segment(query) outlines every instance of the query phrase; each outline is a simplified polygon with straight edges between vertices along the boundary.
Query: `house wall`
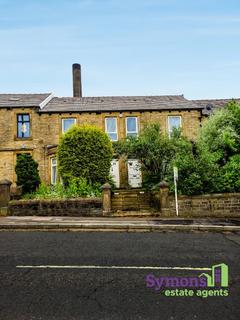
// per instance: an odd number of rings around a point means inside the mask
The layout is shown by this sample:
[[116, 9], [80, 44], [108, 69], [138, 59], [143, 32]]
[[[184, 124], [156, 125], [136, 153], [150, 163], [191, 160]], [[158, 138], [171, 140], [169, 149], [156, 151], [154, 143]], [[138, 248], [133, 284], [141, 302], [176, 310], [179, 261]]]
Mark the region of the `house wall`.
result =
[[[54, 155], [56, 149], [48, 149], [47, 146], [53, 145], [57, 145], [62, 132], [62, 118], [76, 118], [77, 125], [86, 124], [95, 125], [105, 131], [105, 117], [117, 117], [118, 131], [118, 139], [126, 138], [126, 131], [125, 122], [127, 116], [134, 116], [138, 117], [139, 131], [141, 131], [145, 125], [151, 122], [159, 122], [163, 131], [167, 132], [168, 115], [180, 115], [182, 118], [182, 126], [183, 134], [191, 139], [195, 139], [200, 127], [201, 116], [200, 111], [196, 110], [188, 111], [157, 111], [127, 112], [89, 113], [38, 113], [36, 109], [32, 108], [0, 108], [0, 179], [8, 179], [16, 183], [15, 167], [17, 154], [25, 152], [31, 153], [39, 165], [39, 169], [41, 180], [50, 184], [50, 157]], [[31, 138], [17, 138], [17, 114], [26, 113], [30, 114], [31, 134]], [[120, 175], [120, 187], [126, 186], [128, 181], [126, 164], [121, 158], [119, 163]]]

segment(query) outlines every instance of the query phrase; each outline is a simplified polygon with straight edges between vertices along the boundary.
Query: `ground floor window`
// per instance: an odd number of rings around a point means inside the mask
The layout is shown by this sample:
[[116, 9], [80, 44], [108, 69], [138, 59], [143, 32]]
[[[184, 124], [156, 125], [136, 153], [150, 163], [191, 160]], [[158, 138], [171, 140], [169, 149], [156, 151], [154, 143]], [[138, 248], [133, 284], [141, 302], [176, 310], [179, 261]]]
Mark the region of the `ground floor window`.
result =
[[51, 160], [51, 184], [54, 185], [57, 183], [57, 160], [54, 156], [54, 158], [51, 158], [50, 162]]

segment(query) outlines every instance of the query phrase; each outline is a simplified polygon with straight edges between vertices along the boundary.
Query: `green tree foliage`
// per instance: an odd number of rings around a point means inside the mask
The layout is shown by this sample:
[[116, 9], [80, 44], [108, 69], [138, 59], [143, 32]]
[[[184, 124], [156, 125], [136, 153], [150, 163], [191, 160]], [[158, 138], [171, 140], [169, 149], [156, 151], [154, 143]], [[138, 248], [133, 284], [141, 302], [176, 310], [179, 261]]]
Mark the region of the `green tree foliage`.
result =
[[219, 166], [214, 160], [213, 156], [208, 153], [202, 152], [198, 149], [196, 145], [192, 145], [192, 149], [187, 151], [179, 148], [174, 157], [172, 161], [171, 168], [168, 174], [168, 179], [170, 186], [171, 191], [174, 190], [172, 166], [178, 167], [179, 176], [178, 183], [178, 190], [180, 194], [192, 195], [196, 194], [209, 193], [219, 191], [220, 180], [219, 173]]
[[222, 185], [222, 190], [226, 192], [240, 192], [240, 154], [235, 154], [237, 155], [232, 156], [226, 164], [222, 169], [222, 177], [221, 175], [222, 181], [221, 179]]
[[161, 132], [159, 124], [155, 123], [147, 125], [138, 138], [127, 139], [117, 142], [114, 146], [116, 152], [120, 155], [124, 155], [128, 158], [135, 158], [141, 161], [144, 178], [144, 183], [148, 188], [158, 183], [164, 179], [170, 183], [170, 189], [174, 191], [173, 178], [173, 166], [178, 167], [179, 176], [178, 185], [179, 193], [188, 195], [218, 192], [233, 192], [240, 191], [240, 105], [233, 101], [224, 108], [215, 112], [209, 119], [205, 121], [196, 142], [192, 142], [182, 136], [177, 132], [170, 138]]
[[112, 144], [108, 136], [98, 128], [93, 126], [86, 125], [84, 126], [74, 126], [61, 137], [58, 149], [58, 169], [65, 185], [67, 185], [74, 178], [85, 178], [88, 183], [104, 183], [108, 178], [113, 155]]
[[144, 183], [149, 186], [157, 183], [162, 180], [165, 176], [167, 171], [167, 167], [173, 155], [174, 151], [173, 145], [169, 142], [169, 138], [161, 133], [159, 124], [154, 123], [145, 127], [143, 131], [139, 137], [131, 137], [114, 143], [114, 148], [115, 152], [119, 155], [123, 155], [127, 158], [135, 158], [140, 160], [144, 174]]
[[199, 148], [207, 152], [211, 153], [214, 157], [216, 162], [218, 162], [221, 166], [227, 163], [228, 159], [233, 155], [240, 152], [240, 106], [235, 103], [236, 102], [231, 102], [228, 106], [223, 109], [216, 112], [205, 122], [200, 132], [198, 143]]
[[23, 193], [30, 193], [35, 191], [39, 185], [40, 184], [40, 180], [38, 168], [38, 163], [34, 160], [30, 154], [23, 153], [25, 154], [19, 154], [17, 157], [17, 161], [15, 169], [15, 171], [17, 175], [17, 185], [22, 186], [23, 188]]

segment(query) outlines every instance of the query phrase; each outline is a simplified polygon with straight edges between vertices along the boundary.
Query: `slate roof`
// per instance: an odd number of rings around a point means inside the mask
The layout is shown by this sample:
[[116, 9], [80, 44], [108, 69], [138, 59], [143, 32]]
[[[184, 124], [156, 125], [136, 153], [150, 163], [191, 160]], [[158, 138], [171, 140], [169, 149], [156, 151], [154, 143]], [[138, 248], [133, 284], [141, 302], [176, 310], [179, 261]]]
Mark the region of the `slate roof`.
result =
[[168, 95], [166, 96], [124, 96], [102, 97], [91, 97], [73, 98], [67, 97], [59, 98], [55, 97], [39, 112], [97, 112], [132, 111], [161, 110], [165, 110], [202, 109], [202, 107], [192, 101], [186, 99], [181, 95]]
[[211, 99], [195, 100], [191, 100], [195, 103], [203, 107], [208, 106], [206, 105], [211, 105], [216, 108], [219, 108], [223, 107], [229, 102], [233, 100], [239, 102], [240, 102], [240, 98], [235, 98], [237, 99], [231, 98], [233, 99]]
[[194, 103], [202, 107], [203, 109], [203, 114], [208, 115], [212, 113], [215, 110], [219, 108], [223, 108], [226, 104], [233, 100], [239, 103], [240, 103], [240, 99], [238, 98], [233, 98], [231, 99], [208, 99], [196, 100], [192, 100]]
[[[231, 99], [213, 99], [191, 100], [185, 99], [183, 95], [144, 96], [119, 96], [97, 97], [84, 97], [80, 98], [68, 97], [52, 97], [50, 93], [43, 93], [39, 94], [0, 94], [0, 108], [7, 107], [19, 108], [24, 107], [40, 107], [39, 112], [56, 113], [63, 112], [91, 112], [138, 111], [183, 110], [202, 109], [203, 114], [208, 115], [215, 109], [223, 107], [233, 99]], [[240, 98], [235, 98], [234, 100], [240, 103]]]
[[40, 107], [41, 103], [42, 103], [52, 94], [48, 93], [43, 93], [41, 94], [0, 94], [0, 108], [3, 107]]

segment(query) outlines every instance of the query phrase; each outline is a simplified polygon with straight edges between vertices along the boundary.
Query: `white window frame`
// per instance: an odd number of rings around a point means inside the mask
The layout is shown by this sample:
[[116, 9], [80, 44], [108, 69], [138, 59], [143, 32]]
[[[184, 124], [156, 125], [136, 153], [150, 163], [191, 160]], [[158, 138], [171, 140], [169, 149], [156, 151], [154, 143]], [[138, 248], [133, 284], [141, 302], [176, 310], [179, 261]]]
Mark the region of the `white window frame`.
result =
[[[110, 141], [118, 141], [118, 128], [117, 117], [106, 117], [105, 120], [105, 132], [108, 134], [116, 134], [117, 137], [116, 140], [113, 140], [110, 136], [108, 137], [112, 140]], [[114, 119], [116, 123], [116, 132], [108, 132], [107, 129], [107, 120], [110, 119]]]
[[171, 137], [172, 131], [170, 131], [170, 118], [177, 118], [175, 117], [180, 118], [180, 127], [179, 127], [181, 130], [182, 126], [182, 116], [178, 115], [170, 115], [172, 116], [168, 116], [167, 122], [168, 126], [168, 133], [169, 137]]
[[63, 134], [68, 131], [64, 131], [64, 121], [66, 120], [73, 119], [74, 120], [74, 124], [72, 125], [76, 125], [77, 121], [77, 119], [72, 117], [67, 117], [69, 118], [62, 118], [62, 132]]
[[[52, 185], [56, 185], [57, 181], [57, 159], [56, 157], [51, 157], [50, 160], [50, 164], [51, 168], [50, 166], [51, 179], [51, 183]], [[56, 181], [54, 181], [53, 176], [53, 167], [55, 167], [56, 169]], [[53, 160], [55, 160], [56, 162], [55, 166], [54, 164], [53, 166]]]
[[[136, 136], [140, 135], [139, 134], [139, 128], [138, 117], [136, 116], [127, 116], [125, 120], [126, 133], [126, 137], [128, 137], [128, 134], [136, 133]], [[129, 118], [133, 118], [136, 119], [136, 131], [128, 131], [127, 128], [127, 121]], [[130, 134], [129, 136], [131, 136]]]

